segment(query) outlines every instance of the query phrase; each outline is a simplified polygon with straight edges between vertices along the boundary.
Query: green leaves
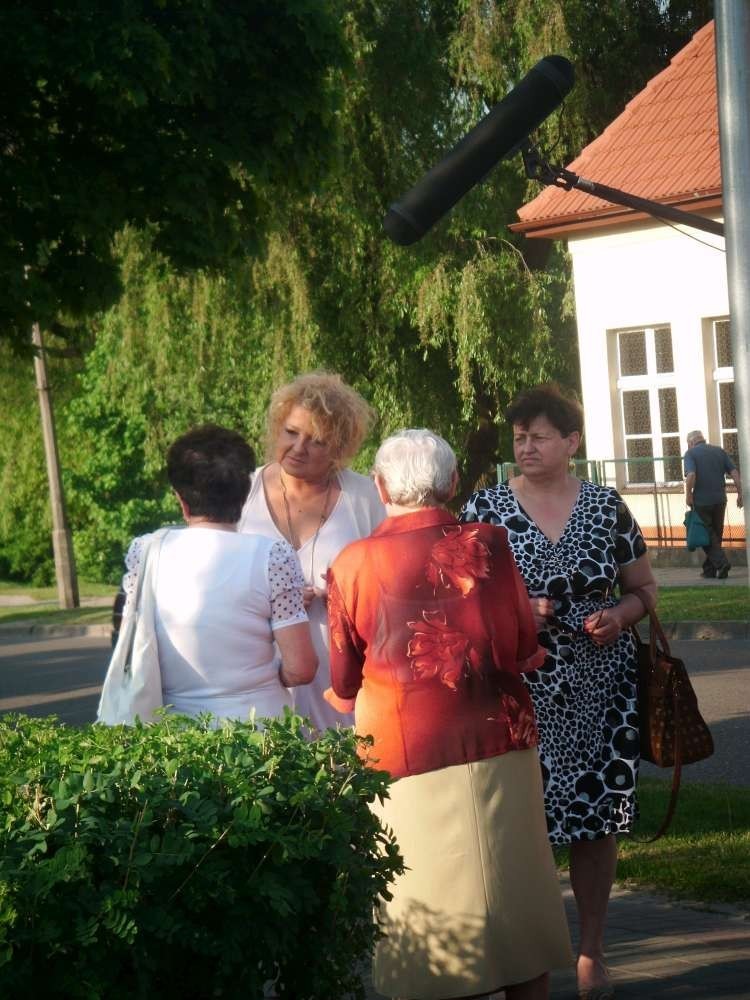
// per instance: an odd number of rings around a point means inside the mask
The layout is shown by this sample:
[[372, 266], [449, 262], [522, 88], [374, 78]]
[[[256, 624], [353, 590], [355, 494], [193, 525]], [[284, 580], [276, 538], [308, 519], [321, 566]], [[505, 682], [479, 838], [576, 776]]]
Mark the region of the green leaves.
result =
[[0, 800], [3, 804], [0, 834], [0, 995], [33, 995], [41, 976], [49, 996], [100, 998], [224, 996], [242, 998], [262, 996], [263, 983], [279, 974], [278, 992], [286, 1000], [333, 1000], [347, 993], [362, 997], [357, 971], [376, 939], [371, 907], [402, 865], [392, 838], [381, 829], [366, 804], [387, 792], [386, 775], [363, 768], [357, 753], [357, 739], [349, 732], [329, 732], [313, 743], [302, 738], [300, 719], [289, 714], [260, 731], [250, 724], [225, 724], [213, 729], [210, 720], [167, 716], [157, 726], [70, 729], [51, 720], [9, 716], [0, 719]]
[[[6, 76], [18, 90], [5, 93], [6, 115], [21, 118], [23, 147], [37, 150], [31, 162], [5, 155], [0, 176], [0, 200], [27, 197], [0, 261], [5, 306], [16, 315], [0, 332], [23, 327], [26, 304], [76, 330], [86, 312], [88, 352], [78, 361], [50, 358], [67, 503], [80, 576], [115, 583], [130, 538], [180, 517], [162, 473], [166, 446], [191, 425], [210, 420], [244, 432], [262, 455], [266, 406], [274, 388], [299, 372], [320, 367], [338, 371], [367, 397], [382, 417], [355, 466], [366, 472], [379, 438], [402, 426], [431, 426], [449, 440], [459, 455], [464, 496], [509, 453], [502, 412], [517, 389], [550, 377], [575, 385], [578, 369], [569, 266], [562, 244], [518, 237], [506, 228], [540, 185], [525, 178], [520, 156], [501, 162], [425, 239], [407, 249], [392, 246], [381, 231], [384, 211], [543, 56], [558, 51], [576, 64], [577, 87], [539, 131], [540, 145], [553, 161], [569, 162], [710, 14], [708, 2], [592, 0], [350, 0], [343, 6], [311, 0], [251, 0], [244, 4], [139, 0], [97, 19], [86, 4], [46, 5], [37, 1], [0, 11], [0, 44]], [[42, 583], [53, 580], [46, 479], [32, 375], [0, 348], [0, 398], [8, 399], [0, 432], [0, 574]], [[33, 248], [28, 276], [19, 270], [20, 244]], [[87, 128], [74, 128], [83, 109]]]
[[259, 193], [271, 183], [274, 196], [307, 190], [320, 175], [331, 151], [331, 124], [338, 98], [331, 71], [347, 64], [338, 2], [318, 3], [295, 0], [248, 0], [238, 5], [197, 0], [147, 0], [107, 6], [106, 16], [96, 16], [89, 4], [28, 3], [4, 6], [0, 12], [0, 47], [6, 87], [0, 179], [0, 220], [4, 235], [0, 264], [4, 293], [0, 307], [0, 335], [25, 346], [32, 322], [74, 333], [86, 317], [116, 300], [120, 287], [110, 241], [127, 224], [158, 226], [158, 248], [181, 269], [218, 266], [261, 247], [268, 220]]

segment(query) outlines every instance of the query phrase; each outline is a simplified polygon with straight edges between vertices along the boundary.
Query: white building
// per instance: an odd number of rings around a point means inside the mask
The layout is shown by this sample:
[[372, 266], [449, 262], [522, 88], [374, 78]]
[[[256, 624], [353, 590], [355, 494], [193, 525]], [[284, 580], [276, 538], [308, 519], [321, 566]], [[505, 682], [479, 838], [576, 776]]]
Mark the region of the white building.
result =
[[[709, 440], [738, 457], [724, 239], [685, 225], [674, 226], [580, 192], [549, 187], [519, 211], [520, 222], [511, 227], [531, 238], [565, 238], [572, 258], [588, 460], [598, 461], [601, 479], [619, 487], [652, 544], [669, 544], [684, 537], [682, 524], [685, 512], [681, 460], [689, 430], [702, 429]], [[635, 195], [720, 220], [721, 186], [715, 64], [714, 29], [712, 21], [631, 101], [621, 115], [569, 167], [582, 176]], [[744, 545], [744, 522], [732, 496], [728, 502], [725, 541], [730, 545]]]

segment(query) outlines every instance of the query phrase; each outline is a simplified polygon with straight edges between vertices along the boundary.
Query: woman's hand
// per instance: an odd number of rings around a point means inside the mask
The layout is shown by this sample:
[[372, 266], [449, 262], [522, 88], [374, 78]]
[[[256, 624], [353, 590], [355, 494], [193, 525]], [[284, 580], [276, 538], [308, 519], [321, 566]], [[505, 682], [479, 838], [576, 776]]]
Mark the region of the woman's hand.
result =
[[583, 622], [583, 629], [594, 643], [600, 646], [606, 646], [614, 644], [619, 639], [624, 628], [617, 606], [592, 613]]
[[316, 587], [305, 585], [303, 588], [303, 605], [306, 611], [308, 610], [313, 601], [316, 597], [320, 598], [325, 606], [327, 606], [327, 573], [322, 573], [321, 576], [323, 583], [323, 587]]
[[338, 712], [344, 714], [352, 713], [355, 709], [356, 698], [345, 699], [338, 697], [331, 687], [324, 690], [323, 695], [324, 700]]
[[530, 603], [532, 614], [538, 632], [547, 626], [547, 619], [555, 614], [555, 605], [552, 599], [545, 597], [535, 597], [530, 599]]

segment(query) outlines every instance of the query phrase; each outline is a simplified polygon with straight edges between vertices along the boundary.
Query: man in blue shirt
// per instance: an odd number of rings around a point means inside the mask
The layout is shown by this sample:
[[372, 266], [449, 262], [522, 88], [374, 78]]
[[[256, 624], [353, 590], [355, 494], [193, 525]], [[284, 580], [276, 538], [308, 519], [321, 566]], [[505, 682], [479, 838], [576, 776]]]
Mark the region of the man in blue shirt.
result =
[[728, 576], [730, 564], [722, 548], [722, 540], [726, 503], [725, 477], [730, 475], [737, 489], [737, 505], [740, 509], [743, 504], [740, 475], [731, 458], [722, 448], [707, 444], [701, 431], [695, 430], [687, 435], [688, 450], [683, 457], [686, 478], [685, 485], [687, 506], [695, 509], [706, 525], [709, 533], [709, 546], [703, 546], [706, 556], [702, 571], [702, 577], [723, 579]]

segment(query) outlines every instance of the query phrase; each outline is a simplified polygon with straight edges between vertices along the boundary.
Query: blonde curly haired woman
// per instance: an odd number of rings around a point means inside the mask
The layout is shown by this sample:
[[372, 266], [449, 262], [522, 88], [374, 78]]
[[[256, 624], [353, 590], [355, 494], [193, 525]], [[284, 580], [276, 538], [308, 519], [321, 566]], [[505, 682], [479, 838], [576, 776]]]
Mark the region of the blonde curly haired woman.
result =
[[376, 415], [367, 402], [337, 374], [319, 371], [299, 376], [273, 393], [267, 416], [266, 449], [267, 463], [256, 470], [240, 522], [240, 531], [286, 539], [298, 553], [305, 580], [304, 598], [320, 667], [313, 682], [295, 690], [295, 710], [310, 719], [317, 730], [340, 724], [353, 724], [353, 716], [342, 716], [324, 701], [323, 693], [330, 684], [328, 638], [326, 573], [333, 560], [347, 544], [368, 535], [385, 518], [385, 510], [370, 478], [351, 471], [347, 466], [356, 455]]

